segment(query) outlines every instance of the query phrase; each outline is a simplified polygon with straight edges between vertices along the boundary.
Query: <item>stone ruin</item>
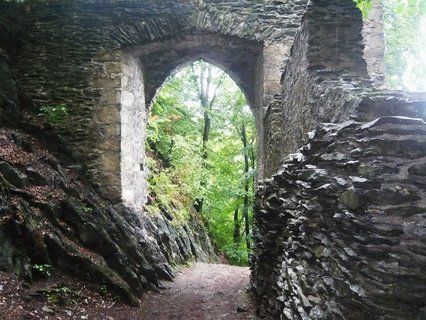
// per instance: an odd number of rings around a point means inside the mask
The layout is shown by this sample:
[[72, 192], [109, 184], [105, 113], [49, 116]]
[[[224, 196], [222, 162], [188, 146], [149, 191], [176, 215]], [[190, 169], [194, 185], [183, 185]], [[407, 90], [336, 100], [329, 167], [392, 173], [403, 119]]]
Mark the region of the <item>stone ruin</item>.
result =
[[[146, 179], [144, 141], [145, 126], [150, 103], [165, 79], [179, 67], [201, 58], [227, 71], [245, 93], [256, 119], [258, 139], [258, 191], [256, 197], [255, 228], [251, 286], [259, 302], [259, 313], [268, 319], [426, 319], [426, 152], [425, 95], [378, 90], [384, 82], [383, 34], [380, 28], [380, 7], [376, 6], [369, 21], [363, 23], [361, 14], [352, 0], [253, 0], [155, 1], [144, 0], [112, 1], [56, 0], [58, 1], [0, 1], [0, 17], [14, 26], [20, 37], [7, 71], [14, 74], [20, 90], [37, 106], [52, 103], [64, 103], [71, 107], [68, 122], [61, 134], [71, 153], [88, 173], [91, 183], [102, 196], [128, 209], [114, 211], [111, 216], [134, 213], [143, 216], [142, 206], [146, 200]], [[1, 110], [4, 124], [16, 123], [15, 114]], [[153, 281], [163, 269], [153, 268], [147, 282]], [[142, 281], [133, 276], [124, 276], [125, 282]], [[159, 249], [148, 251], [144, 255], [161, 255]], [[148, 264], [155, 265], [159, 260], [151, 259]], [[121, 264], [114, 267], [120, 276]]]

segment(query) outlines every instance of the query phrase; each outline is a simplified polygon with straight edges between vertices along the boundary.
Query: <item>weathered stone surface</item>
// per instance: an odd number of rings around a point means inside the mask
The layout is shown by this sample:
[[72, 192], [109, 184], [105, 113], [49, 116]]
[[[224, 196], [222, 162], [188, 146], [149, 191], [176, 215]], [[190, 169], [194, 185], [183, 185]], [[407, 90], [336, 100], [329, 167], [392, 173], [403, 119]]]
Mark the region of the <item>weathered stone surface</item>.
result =
[[[194, 60], [203, 58], [225, 69], [243, 89], [255, 110], [259, 131], [262, 130], [263, 105], [269, 103], [279, 86], [279, 79], [289, 55], [292, 42], [306, 8], [307, 0], [275, 1], [270, 0], [261, 2], [243, 1], [156, 1], [149, 0], [119, 1], [61, 1], [46, 3], [42, 1], [0, 2], [0, 17], [19, 17], [21, 47], [16, 56], [16, 69], [19, 84], [34, 102], [36, 108], [46, 104], [64, 103], [70, 107], [68, 120], [62, 133], [77, 158], [85, 165], [94, 185], [106, 196], [118, 202], [124, 200], [128, 203], [143, 196], [144, 184], [135, 183], [143, 180], [146, 174], [135, 169], [143, 164], [143, 150], [137, 155], [120, 154], [121, 140], [120, 131], [126, 123], [121, 111], [137, 100], [141, 110], [134, 118], [145, 122], [143, 115], [156, 91], [166, 78], [175, 68]], [[130, 55], [135, 60], [143, 78], [143, 96], [136, 97], [134, 92], [126, 89], [132, 80], [132, 69], [127, 68]], [[143, 123], [141, 123], [138, 142], [143, 145]], [[103, 109], [116, 109], [116, 119]], [[261, 142], [259, 151], [264, 152]], [[111, 156], [105, 157], [107, 151]]]
[[383, 16], [384, 10], [382, 1], [378, 0], [372, 0], [372, 7], [364, 21], [363, 33], [364, 43], [365, 44], [364, 55], [368, 68], [368, 72], [372, 81], [374, 86], [378, 88], [385, 87], [386, 69], [384, 56], [385, 52], [385, 41], [383, 23]]
[[18, 169], [16, 169], [9, 165], [8, 163], [4, 162], [0, 162], [0, 174], [5, 181], [17, 188], [22, 188], [26, 187], [27, 183], [27, 176]]
[[[159, 280], [171, 280], [173, 276], [172, 265], [194, 259], [205, 261], [215, 260], [213, 248], [201, 222], [196, 220], [191, 220], [188, 225], [173, 224], [163, 215], [152, 217], [121, 205], [113, 205], [84, 183], [84, 178], [72, 169], [62, 167], [58, 160], [44, 151], [37, 140], [17, 131], [1, 130], [2, 145], [10, 150], [14, 150], [13, 154], [2, 151], [0, 166], [0, 269], [15, 273], [22, 276], [31, 277], [32, 271], [31, 266], [35, 264], [50, 264], [56, 268], [87, 280], [103, 284], [130, 303], [137, 304], [136, 296], [159, 286]], [[38, 143], [30, 148], [33, 152], [24, 151], [20, 146]], [[23, 160], [29, 164], [24, 166]]]
[[13, 28], [13, 25], [7, 17], [0, 16], [0, 75], [1, 73], [0, 82], [0, 125], [13, 125], [19, 120], [20, 114], [20, 107], [15, 75], [12, 69], [11, 57], [16, 53], [18, 39], [16, 38], [17, 29]]
[[[255, 254], [252, 279], [253, 289], [257, 294], [264, 312], [269, 318], [302, 319], [421, 319], [425, 308], [426, 284], [425, 263], [426, 259], [425, 232], [425, 183], [423, 179], [426, 149], [420, 147], [426, 136], [426, 125], [422, 120], [403, 117], [385, 116], [369, 122], [353, 121], [346, 124], [327, 124], [319, 127], [300, 150], [301, 154], [290, 157], [279, 172], [260, 186], [257, 197], [256, 211]], [[375, 136], [380, 132], [382, 148], [371, 155], [372, 142], [365, 143], [366, 137]], [[409, 107], [409, 102], [399, 101], [399, 108]], [[404, 141], [405, 149], [401, 151], [400, 141]], [[383, 105], [393, 99], [383, 98]]]
[[308, 132], [314, 129], [319, 122], [337, 122], [347, 120], [355, 105], [351, 101], [355, 96], [357, 91], [363, 90], [369, 83], [366, 63], [362, 58], [363, 51], [362, 40], [362, 20], [360, 12], [355, 7], [352, 0], [344, 0], [337, 3], [329, 1], [313, 1], [308, 7], [301, 25], [295, 37], [290, 58], [281, 79], [282, 87], [281, 95], [269, 105], [264, 120], [264, 142], [266, 150], [273, 148], [276, 152], [265, 152], [264, 166], [265, 170], [264, 177], [270, 177], [279, 167], [281, 163], [289, 153], [294, 152], [302, 145], [304, 136]]

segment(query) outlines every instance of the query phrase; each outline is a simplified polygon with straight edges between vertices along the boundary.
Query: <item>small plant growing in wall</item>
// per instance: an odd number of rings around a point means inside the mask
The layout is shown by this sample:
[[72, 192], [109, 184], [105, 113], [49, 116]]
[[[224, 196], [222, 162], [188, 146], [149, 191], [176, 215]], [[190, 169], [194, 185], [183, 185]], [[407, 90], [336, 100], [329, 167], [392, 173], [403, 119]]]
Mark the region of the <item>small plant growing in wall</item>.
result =
[[92, 208], [85, 206], [81, 206], [79, 207], [82, 212], [86, 214], [91, 214], [93, 212], [93, 208]]
[[32, 267], [33, 271], [37, 272], [37, 273], [46, 278], [50, 277], [51, 276], [51, 272], [53, 268], [51, 265], [47, 264], [33, 264]]
[[46, 121], [52, 125], [59, 127], [62, 127], [66, 118], [68, 114], [68, 107], [64, 104], [57, 104], [53, 105], [46, 105], [41, 107], [40, 109], [41, 113], [40, 114]]
[[364, 18], [367, 18], [368, 14], [368, 12], [372, 9], [373, 5], [372, 6], [371, 0], [354, 0], [354, 1], [359, 9], [361, 11]]

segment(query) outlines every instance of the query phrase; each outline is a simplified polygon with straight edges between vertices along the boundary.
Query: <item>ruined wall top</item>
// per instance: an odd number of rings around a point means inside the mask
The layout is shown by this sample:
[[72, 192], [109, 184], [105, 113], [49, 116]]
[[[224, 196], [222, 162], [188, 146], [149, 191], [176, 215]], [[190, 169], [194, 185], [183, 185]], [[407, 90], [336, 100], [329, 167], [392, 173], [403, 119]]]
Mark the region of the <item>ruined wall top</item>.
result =
[[234, 0], [227, 1], [207, 0], [156, 1], [150, 0], [67, 0], [46, 1], [36, 0], [12, 1], [12, 5], [10, 1], [0, 1], [0, 6], [3, 14], [10, 15], [10, 7], [17, 9], [24, 7], [26, 16], [43, 8], [43, 14], [37, 18], [41, 28], [46, 24], [55, 24], [55, 16], [59, 18], [65, 14], [73, 13], [73, 18], [77, 21], [90, 16], [92, 25], [108, 33], [114, 31], [114, 46], [120, 47], [151, 42], [156, 39], [166, 38], [193, 31], [213, 32], [225, 35], [235, 36], [245, 39], [270, 42], [284, 41], [293, 37], [297, 30], [306, 7], [308, 0], [285, 0], [278, 1], [266, 0], [262, 1]]

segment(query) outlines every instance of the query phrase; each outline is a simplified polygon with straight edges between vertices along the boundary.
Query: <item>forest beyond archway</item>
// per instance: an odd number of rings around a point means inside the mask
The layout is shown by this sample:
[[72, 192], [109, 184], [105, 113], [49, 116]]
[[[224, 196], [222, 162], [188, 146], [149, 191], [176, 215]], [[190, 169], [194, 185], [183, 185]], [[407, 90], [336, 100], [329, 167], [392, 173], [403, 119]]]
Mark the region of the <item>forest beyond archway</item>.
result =
[[157, 214], [164, 211], [171, 220], [203, 219], [217, 247], [232, 264], [247, 265], [251, 244], [251, 234], [253, 213], [254, 184], [256, 172], [256, 130], [255, 121], [244, 94], [232, 79], [222, 70], [202, 60], [189, 64], [173, 74], [158, 91], [150, 110], [146, 138], [147, 162], [149, 171], [148, 186], [149, 194], [146, 209], [149, 214]]

